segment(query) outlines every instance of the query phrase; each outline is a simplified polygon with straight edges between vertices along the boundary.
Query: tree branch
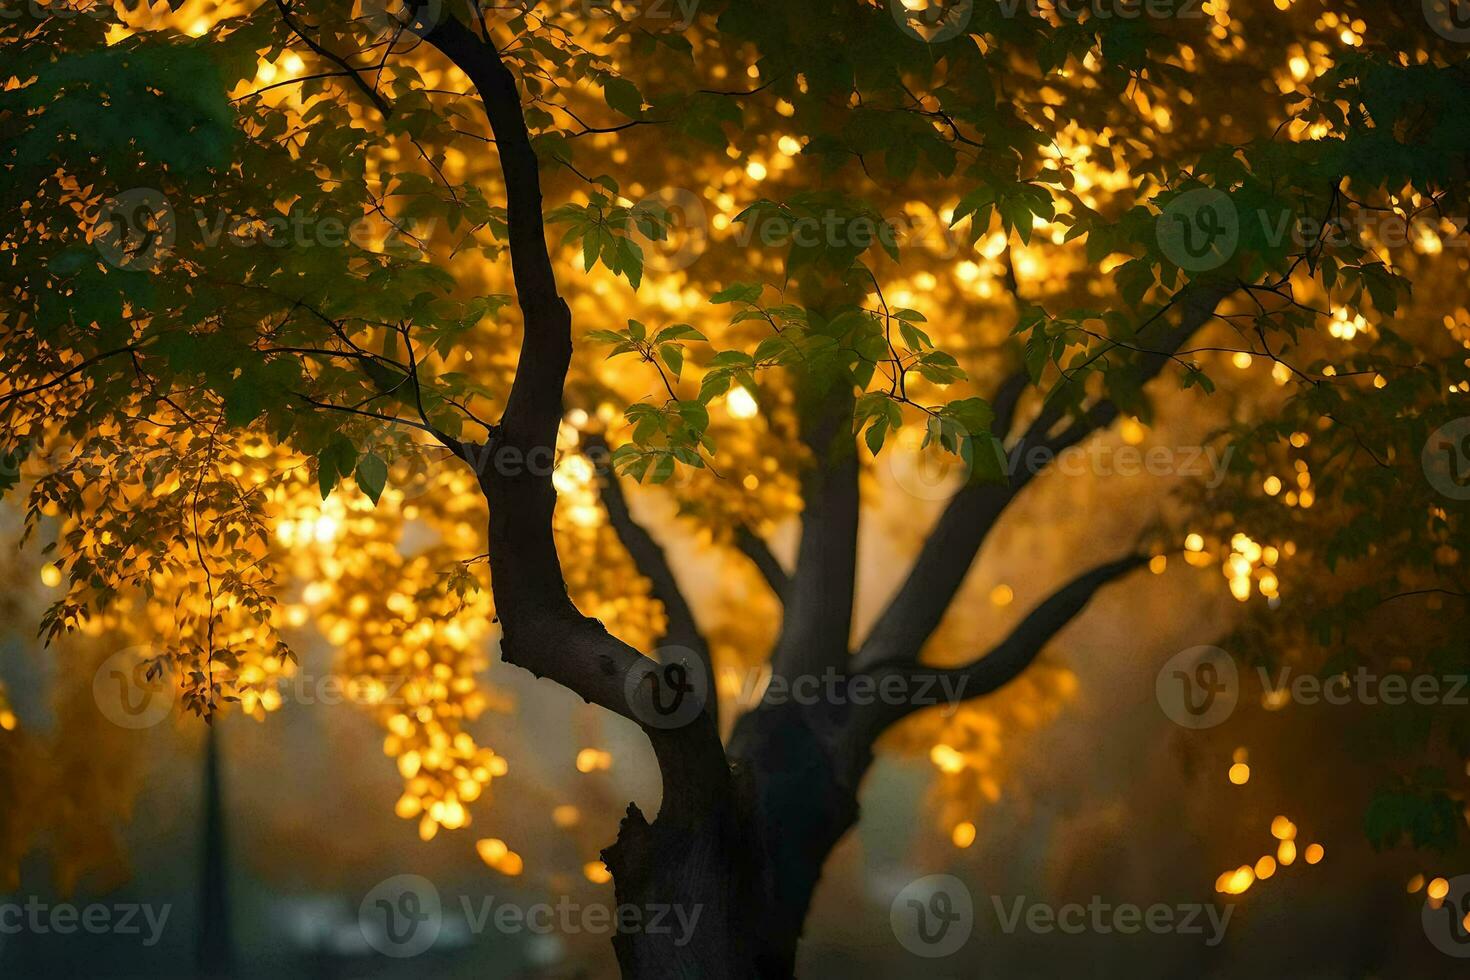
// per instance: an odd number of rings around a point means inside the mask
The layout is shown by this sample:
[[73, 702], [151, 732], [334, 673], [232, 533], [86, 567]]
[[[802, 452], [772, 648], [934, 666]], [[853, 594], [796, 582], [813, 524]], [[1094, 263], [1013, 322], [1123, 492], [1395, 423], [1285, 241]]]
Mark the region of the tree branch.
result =
[[1008, 377], [1000, 384], [992, 401], [994, 416], [991, 429], [992, 435], [1004, 444], [1007, 440], [1015, 419], [1021, 396], [1029, 381], [1029, 374], [1023, 369]]
[[[497, 146], [506, 187], [508, 236], [517, 300], [525, 325], [517, 368], [500, 426], [485, 445], [465, 444], [460, 455], [475, 469], [489, 509], [488, 544], [492, 592], [502, 629], [502, 658], [639, 724], [649, 738], [659, 765], [664, 793], [658, 817], [651, 826], [630, 818], [619, 841], [630, 849], [652, 833], [687, 841], [702, 834], [700, 846], [725, 852], [734, 810], [734, 791], [715, 719], [705, 710], [680, 727], [665, 727], [638, 702], [651, 661], [576, 609], [567, 593], [553, 532], [556, 493], [552, 479], [565, 380], [571, 357], [570, 309], [559, 294], [546, 242], [538, 161], [527, 131], [518, 83], [489, 38], [481, 38], [445, 10], [421, 36], [465, 73], [479, 95]], [[704, 902], [715, 915], [734, 921], [735, 909], [716, 882], [679, 880], [662, 889], [662, 900]], [[691, 976], [713, 973], [721, 957], [731, 956], [730, 948], [716, 941], [699, 950], [675, 950], [655, 939], [649, 944]], [[614, 875], [620, 895], [626, 895], [644, 869], [617, 859]], [[740, 942], [738, 930], [730, 930], [729, 942]]]
[[[708, 644], [696, 621], [663, 549], [643, 526], [633, 517], [617, 475], [610, 464], [609, 446], [600, 434], [583, 433], [583, 450], [598, 472], [600, 496], [610, 524], [640, 573], [651, 581], [653, 594], [665, 607], [669, 625], [661, 642], [693, 650], [702, 662], [709, 678], [713, 678], [713, 664]], [[717, 698], [709, 697], [706, 707], [713, 713], [717, 711]]]
[[849, 657], [859, 518], [858, 462], [852, 425], [852, 393], [838, 384], [803, 408], [800, 415], [800, 437], [813, 454], [815, 464], [802, 479], [802, 533], [790, 589], [784, 593], [785, 612], [781, 632], [771, 658], [772, 672], [788, 678], [803, 674], [820, 674], [828, 668], [845, 669]]
[[[1056, 436], [1049, 433], [1062, 416], [1059, 409], [1045, 408], [1008, 454], [1010, 474], [1006, 484], [968, 483], [953, 496], [927, 539], [907, 578], [859, 648], [855, 661], [858, 669], [869, 669], [879, 663], [916, 661], [923, 645], [938, 625], [960, 587], [986, 537], [1008, 505], [1059, 453], [1111, 423], [1119, 412], [1112, 402], [1104, 399], [1084, 412], [1082, 417]], [[1170, 327], [1158, 313], [1149, 323], [1160, 322], [1165, 328], [1157, 346], [1134, 362], [1140, 386], [1155, 377], [1169, 361], [1171, 353], [1213, 317], [1215, 309], [1234, 286], [1195, 283], [1183, 288], [1165, 308], [1180, 308], [1180, 324]], [[1034, 450], [1044, 449], [1039, 465], [1032, 462]]]
[[[1164, 324], [1164, 331], [1156, 345], [1147, 348], [1131, 347], [1139, 355], [1131, 367], [1138, 373], [1140, 386], [1158, 375], [1169, 362], [1178, 358], [1177, 353], [1187, 340], [1214, 316], [1214, 312], [1224, 297], [1234, 290], [1234, 286], [1193, 283], [1181, 289], [1171, 300], [1143, 325], [1144, 329], [1161, 320], [1164, 313], [1176, 305], [1180, 310], [1180, 323], [1172, 328]], [[1043, 410], [1028, 428], [1025, 439], [1033, 444], [1051, 446], [1048, 436], [1062, 418], [1064, 399], [1054, 399], [1053, 406]], [[1089, 425], [1085, 417], [1065, 431], [1071, 433], [1070, 446], [1116, 419], [1117, 410], [1110, 400], [1103, 400], [1093, 407], [1102, 410], [1094, 423]], [[1067, 379], [1063, 385], [1078, 383]]]
[[885, 728], [925, 707], [932, 706], [939, 695], [951, 693], [961, 701], [992, 693], [1012, 681], [1033, 663], [1046, 644], [1075, 619], [1101, 587], [1148, 563], [1149, 556], [1132, 555], [1091, 569], [1062, 586], [1029, 613], [1004, 640], [980, 658], [958, 668], [927, 668], [899, 660], [877, 664], [868, 671], [880, 687], [884, 677], [895, 673], [907, 679], [906, 691], [926, 691], [924, 698], [914, 697], [899, 703], [876, 702], [855, 715], [850, 737], [856, 740], [854, 747], [861, 754]]
[[763, 538], [745, 524], [741, 524], [735, 530], [734, 543], [736, 548], [752, 562], [767, 584], [780, 600], [784, 602], [791, 585], [791, 578], [781, 565]]
[[559, 293], [546, 242], [538, 163], [524, 119], [517, 82], [492, 43], [480, 38], [454, 17], [445, 14], [423, 37], [465, 73], [480, 95], [497, 147], [506, 184], [508, 235], [514, 281], [525, 332], [517, 370], [502, 421], [506, 443], [526, 449], [553, 446], [562, 413], [562, 387], [571, 356], [570, 311]]
[[303, 29], [292, 17], [287, 3], [283, 0], [274, 0], [282, 19], [298, 38], [316, 54], [341, 69], [340, 74], [350, 77], [354, 84], [385, 118], [391, 116], [392, 108], [375, 88], [363, 78], [361, 72], [371, 69], [360, 69], [307, 35]]
[[128, 345], [123, 347], [97, 354], [84, 360], [51, 379], [27, 388], [19, 389], [0, 395], [0, 406], [21, 398], [44, 391], [64, 383], [72, 377], [98, 362], [121, 354], [134, 352], [140, 348], [135, 345]]
[[[427, 425], [403, 418], [365, 410], [352, 406], [342, 406], [324, 402], [298, 391], [290, 391], [292, 395], [300, 400], [317, 408], [374, 419], [379, 421], [406, 426], [420, 430], [439, 438], [440, 434]], [[463, 448], [456, 442], [446, 446], [454, 452], [460, 452]]]

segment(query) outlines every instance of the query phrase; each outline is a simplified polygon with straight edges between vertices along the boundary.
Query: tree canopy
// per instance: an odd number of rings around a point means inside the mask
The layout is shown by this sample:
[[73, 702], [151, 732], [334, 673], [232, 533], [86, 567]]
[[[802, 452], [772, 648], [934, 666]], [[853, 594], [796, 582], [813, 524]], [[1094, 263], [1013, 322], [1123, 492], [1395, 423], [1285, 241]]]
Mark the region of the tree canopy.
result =
[[[1013, 683], [1100, 588], [1138, 570], [1199, 576], [1240, 602], [1220, 643], [1246, 664], [1319, 673], [1464, 674], [1470, 304], [1465, 293], [1470, 61], [1454, 25], [1411, 4], [1163, 2], [1111, 17], [1096, 5], [909, 4], [843, 0], [591, 4], [271, 1], [210, 8], [47, 5], [1, 22], [4, 202], [0, 482], [42, 548], [55, 598], [38, 623], [48, 642], [77, 634], [150, 648], [135, 659], [196, 714], [272, 712], [308, 626], [338, 649], [335, 669], [380, 721], [406, 790], [394, 808], [426, 838], [460, 828], [507, 761], [470, 735], [469, 724], [504, 700], [479, 677], [498, 633], [504, 657], [647, 729], [664, 779], [664, 831], [702, 814], [734, 814], [728, 762], [753, 767], [768, 827], [814, 751], [831, 786], [788, 805], [832, 817], [794, 842], [765, 844], [780, 867], [798, 847], [815, 866], [800, 884], [770, 884], [797, 932], [825, 853], [856, 818], [856, 791], [877, 740], [931, 758], [946, 786], [945, 823], [955, 834], [995, 794], [996, 709], [808, 711], [799, 722], [739, 702], [741, 672], [963, 680], [966, 700]], [[1161, 480], [1112, 500], [1130, 538], [1049, 542], [1053, 584], [997, 583], [988, 647], [947, 629], [981, 547], [1031, 483], [1065, 479], [1079, 496], [1123, 476], [1130, 448]], [[1466, 713], [1441, 704], [1388, 717], [1381, 790], [1362, 818], [1375, 844], [1453, 847], [1464, 830]], [[667, 552], [679, 538], [713, 550], [759, 588], [763, 616], [710, 618], [715, 587], [679, 580]], [[714, 686], [700, 719], [666, 730], [639, 707], [643, 672], [686, 655]], [[897, 507], [891, 535], [911, 564], [870, 615], [857, 604], [858, 527]], [[607, 860], [622, 895], [685, 889], [720, 909], [733, 892], [647, 870], [633, 815]], [[1063, 700], [1068, 674], [1027, 673], [1042, 704]], [[794, 934], [750, 956], [789, 964]], [[771, 540], [796, 526], [795, 560], [777, 560]], [[654, 955], [631, 944], [618, 950], [630, 976]], [[480, 853], [503, 871], [521, 860], [502, 845]], [[633, 517], [669, 500], [654, 535]]]

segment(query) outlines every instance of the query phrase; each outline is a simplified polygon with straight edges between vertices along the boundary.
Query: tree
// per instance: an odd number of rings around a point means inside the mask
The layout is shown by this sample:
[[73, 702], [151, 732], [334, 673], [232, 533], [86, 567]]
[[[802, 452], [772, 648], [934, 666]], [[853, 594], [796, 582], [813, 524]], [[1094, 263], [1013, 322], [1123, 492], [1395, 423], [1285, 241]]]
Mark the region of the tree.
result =
[[[1182, 551], [1190, 564], [1220, 565], [1241, 601], [1260, 595], [1241, 632], [1256, 657], [1311, 628], [1339, 671], [1384, 653], [1363, 644], [1433, 595], [1461, 601], [1465, 524], [1436, 460], [1464, 461], [1456, 396], [1469, 389], [1463, 323], [1409, 286], [1466, 265], [1445, 248], [1463, 232], [1467, 136], [1455, 113], [1467, 90], [1465, 54], [1445, 21], [1361, 3], [1344, 14], [1209, 12], [1184, 1], [1139, 17], [960, 3], [930, 13], [851, 0], [707, 5], [687, 36], [649, 8], [604, 30], [583, 12], [414, 2], [387, 9], [278, 1], [179, 32], [135, 11], [132, 34], [96, 17], [17, 19], [4, 26], [14, 79], [3, 94], [7, 210], [5, 443], [16, 460], [77, 439], [88, 451], [49, 463], [27, 489], [29, 526], [60, 518], [53, 560], [68, 589], [42, 622], [50, 638], [126, 609], [168, 610], [166, 649], [145, 670], [177, 678], [188, 706], [207, 719], [229, 702], [268, 708], [270, 683], [292, 669], [279, 604], [301, 539], [332, 540], [337, 594], [319, 613], [361, 685], [407, 670], [410, 712], [384, 707], [390, 747], [411, 787], [398, 809], [429, 834], [459, 827], [498, 763], [459, 727], [483, 707], [471, 651], [498, 621], [502, 657], [645, 729], [665, 788], [653, 821], [632, 806], [605, 858], [620, 903], [700, 905], [704, 925], [691, 945], [629, 932], [613, 943], [625, 976], [787, 976], [824, 859], [858, 819], [858, 791], [880, 735], [930, 702], [919, 691], [979, 699], [1015, 681], [1104, 586]], [[1198, 414], [1204, 394], [1229, 401], [1220, 438], [1235, 454], [1217, 489], [1150, 505], [1153, 525], [1034, 604], [995, 646], [943, 667], [924, 655], [988, 537], [1031, 483], [1116, 423], [1153, 424], [1156, 405]], [[632, 518], [623, 483], [665, 484], [761, 573], [783, 610], [768, 666], [776, 688], [832, 676], [838, 685], [813, 703], [769, 695], [721, 731], [717, 660], [661, 544]], [[900, 586], [865, 633], [853, 640], [862, 474], [912, 428], [963, 471]], [[555, 478], [578, 449], [594, 461], [606, 518], [663, 614], [612, 633], [568, 592], [567, 520]], [[758, 244], [681, 270], [651, 259], [676, 230], [667, 200], [647, 184], [685, 166], [708, 180], [740, 159], [732, 227]], [[548, 245], [557, 233], [588, 275], [600, 264], [635, 290], [694, 288], [731, 315], [715, 329], [643, 315], [584, 328], [564, 296], [579, 288]], [[771, 554], [757, 513], [737, 522], [743, 459], [720, 448], [748, 401], [799, 500], [800, 541], [790, 572]], [[936, 257], [901, 227], [913, 201], [957, 228], [971, 278], [998, 263], [1005, 294], [936, 311], [893, 283]], [[1389, 791], [1369, 821], [1375, 838], [1442, 844], [1458, 832], [1446, 776], [1424, 772]], [[390, 546], [406, 515], [373, 511], [397, 480], [441, 540], [410, 558]], [[1222, 364], [1271, 364], [1271, 374], [1216, 390]], [[1278, 616], [1285, 560], [1296, 566], [1303, 599]], [[797, 149], [784, 177], [756, 158], [786, 139]], [[1467, 731], [1452, 712], [1429, 720], [1463, 752]], [[407, 474], [430, 446], [456, 465]], [[965, 319], [1015, 323], [1000, 341]], [[632, 392], [622, 423], [597, 408]], [[1446, 624], [1440, 658], [1464, 658]], [[483, 552], [468, 529], [488, 512]]]

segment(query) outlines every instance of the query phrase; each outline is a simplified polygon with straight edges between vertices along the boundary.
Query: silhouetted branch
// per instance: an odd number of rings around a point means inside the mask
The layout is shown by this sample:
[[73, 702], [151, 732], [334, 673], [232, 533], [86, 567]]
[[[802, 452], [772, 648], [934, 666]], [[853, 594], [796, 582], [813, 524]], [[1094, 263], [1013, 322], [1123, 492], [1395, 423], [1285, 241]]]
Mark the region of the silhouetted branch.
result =
[[848, 659], [855, 580], [859, 517], [858, 462], [852, 423], [853, 399], [850, 391], [837, 387], [800, 413], [800, 437], [813, 454], [815, 464], [803, 474], [802, 487], [801, 539], [790, 587], [784, 594], [784, 614], [781, 633], [772, 655], [772, 671], [779, 675], [820, 674], [828, 668], [843, 669]]
[[[583, 449], [598, 471], [599, 493], [611, 526], [638, 569], [651, 582], [653, 596], [664, 605], [669, 625], [661, 642], [693, 650], [704, 664], [710, 678], [714, 677], [708, 644], [696, 621], [664, 551], [647, 530], [633, 517], [617, 475], [608, 461], [610, 455], [606, 441], [600, 434], [583, 433]], [[710, 697], [706, 706], [713, 714], [717, 709], [717, 698]]]
[[[923, 546], [909, 574], [855, 655], [857, 669], [869, 669], [878, 663], [913, 662], [953, 600], [989, 532], [1009, 504], [1031, 480], [1046, 468], [1057, 454], [1111, 423], [1117, 417], [1117, 407], [1106, 399], [1086, 410], [1078, 420], [1055, 436], [1049, 433], [1062, 416], [1060, 408], [1046, 407], [1009, 452], [1009, 474], [1006, 484], [968, 483], [949, 502]], [[1146, 324], [1162, 324], [1165, 329], [1153, 349], [1135, 362], [1134, 369], [1140, 385], [1155, 377], [1169, 361], [1170, 353], [1213, 318], [1218, 305], [1234, 286], [1196, 283], [1185, 287]], [[1164, 310], [1179, 308], [1181, 321], [1174, 327], [1161, 318]], [[1044, 450], [1039, 463], [1033, 462], [1033, 451]]]
[[753, 563], [777, 598], [784, 602], [791, 585], [791, 578], [778, 561], [763, 538], [747, 526], [742, 523], [735, 531], [734, 543], [736, 548]]
[[1101, 587], [1148, 563], [1148, 556], [1132, 555], [1094, 568], [1065, 584], [1032, 610], [1005, 639], [980, 658], [957, 668], [928, 668], [899, 661], [877, 664], [868, 671], [880, 686], [885, 675], [897, 673], [907, 679], [906, 691], [929, 691], [925, 698], [912, 698], [899, 703], [874, 703], [856, 715], [852, 737], [867, 746], [886, 728], [910, 714], [936, 702], [928, 698], [951, 693], [960, 701], [992, 693], [1016, 678], [1033, 663], [1046, 644], [1075, 619]]

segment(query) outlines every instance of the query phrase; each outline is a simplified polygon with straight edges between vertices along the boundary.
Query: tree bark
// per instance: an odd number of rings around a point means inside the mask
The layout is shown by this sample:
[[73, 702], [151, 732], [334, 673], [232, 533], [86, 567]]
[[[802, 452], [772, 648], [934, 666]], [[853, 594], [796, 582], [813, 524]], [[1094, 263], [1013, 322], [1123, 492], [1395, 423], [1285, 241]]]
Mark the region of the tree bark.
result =
[[752, 855], [761, 865], [760, 938], [757, 961], [761, 977], [794, 977], [796, 955], [813, 894], [831, 850], [858, 821], [857, 789], [866, 766], [859, 771], [845, 771], [838, 765], [840, 726], [838, 718], [821, 719], [821, 715], [791, 703], [778, 705], [764, 704], [739, 718], [728, 750], [752, 802], [749, 808], [755, 825]]

